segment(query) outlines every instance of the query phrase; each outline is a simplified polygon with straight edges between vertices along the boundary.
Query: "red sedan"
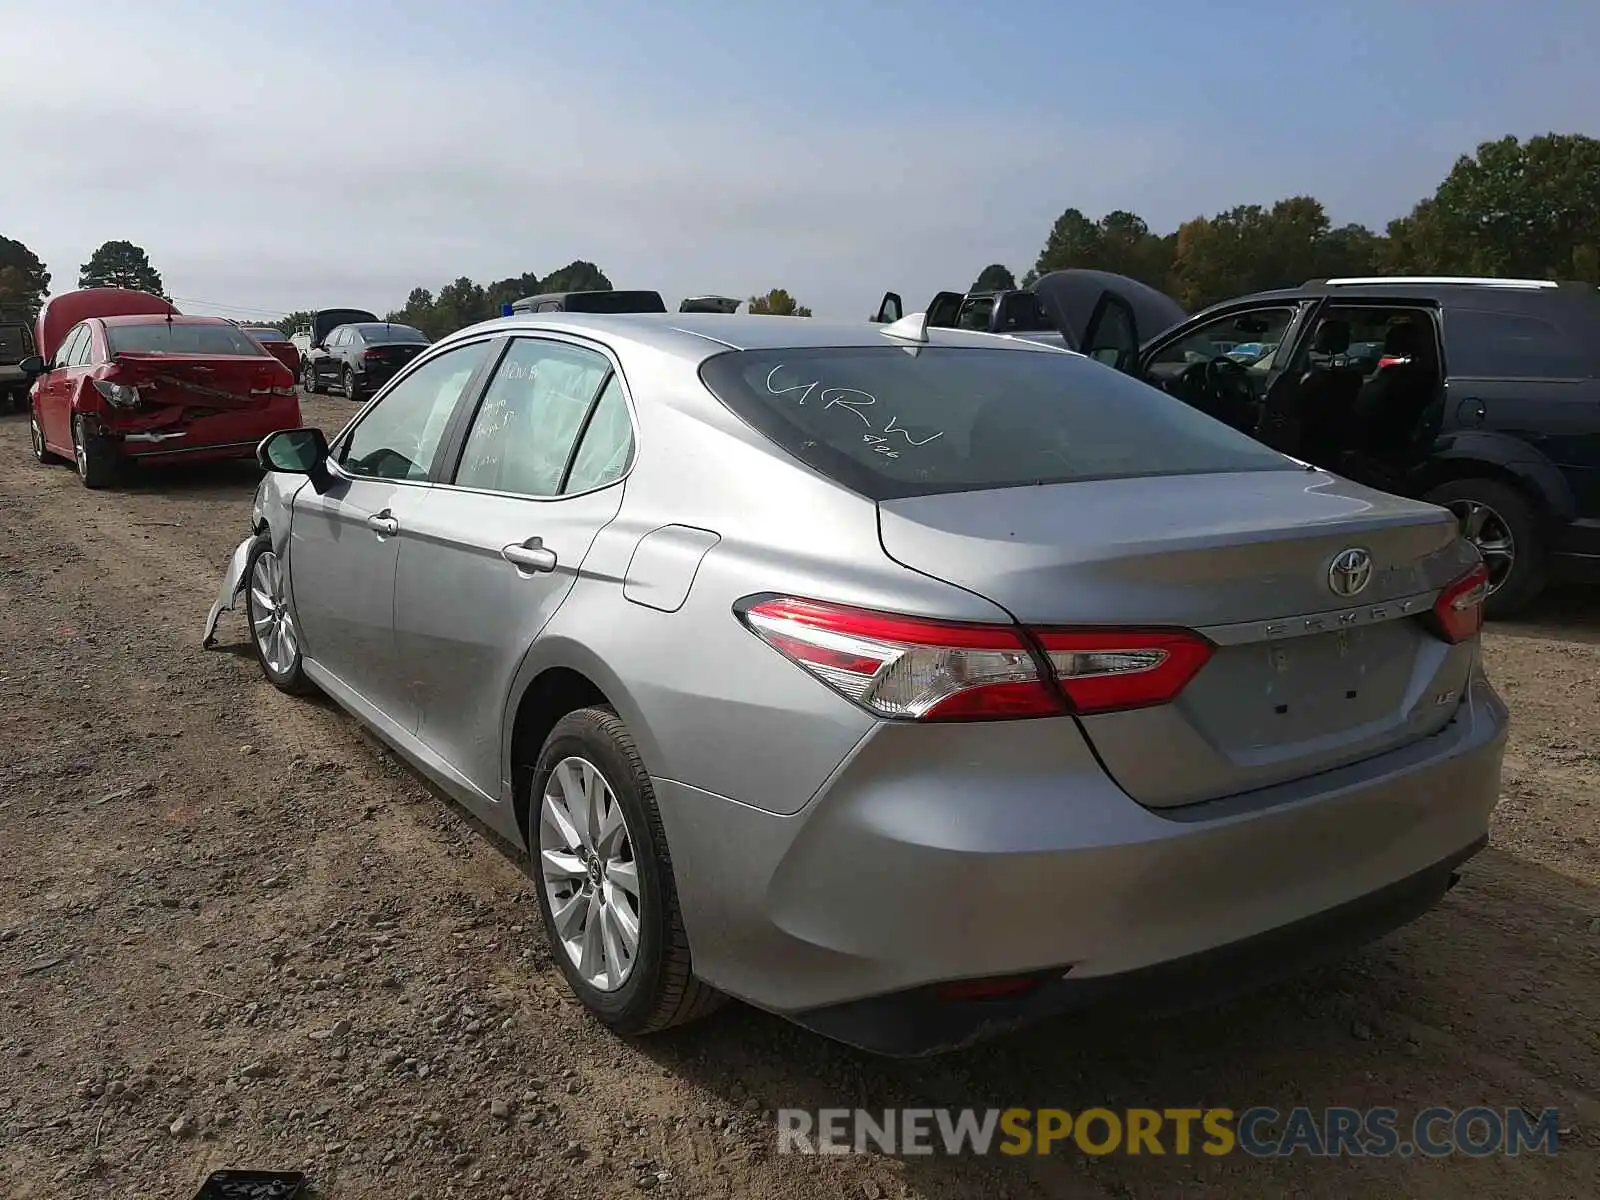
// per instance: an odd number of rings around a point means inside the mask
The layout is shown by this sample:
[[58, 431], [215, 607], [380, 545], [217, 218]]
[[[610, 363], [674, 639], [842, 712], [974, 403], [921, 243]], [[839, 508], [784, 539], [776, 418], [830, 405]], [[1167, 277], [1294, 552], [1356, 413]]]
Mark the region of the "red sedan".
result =
[[237, 326], [225, 319], [181, 315], [161, 298], [113, 289], [94, 289], [53, 299], [40, 314], [30, 410], [33, 451], [38, 461], [75, 460], [82, 482], [91, 489], [109, 485], [126, 462], [159, 463], [253, 457], [257, 444], [270, 433], [300, 426], [301, 416], [293, 372]]
[[266, 350], [285, 364], [294, 374], [297, 381], [300, 375], [301, 361], [299, 350], [285, 333], [275, 327], [267, 326], [240, 325], [244, 332], [263, 345]]

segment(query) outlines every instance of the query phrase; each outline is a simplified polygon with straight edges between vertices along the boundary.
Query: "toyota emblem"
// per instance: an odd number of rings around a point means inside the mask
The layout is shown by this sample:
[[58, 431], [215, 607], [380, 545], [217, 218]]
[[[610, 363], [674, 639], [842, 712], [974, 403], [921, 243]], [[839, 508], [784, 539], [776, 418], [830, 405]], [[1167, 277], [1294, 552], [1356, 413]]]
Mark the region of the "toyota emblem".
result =
[[1355, 597], [1365, 590], [1371, 580], [1373, 571], [1372, 560], [1368, 551], [1354, 547], [1341, 552], [1333, 559], [1328, 572], [1328, 586], [1335, 595], [1346, 598]]

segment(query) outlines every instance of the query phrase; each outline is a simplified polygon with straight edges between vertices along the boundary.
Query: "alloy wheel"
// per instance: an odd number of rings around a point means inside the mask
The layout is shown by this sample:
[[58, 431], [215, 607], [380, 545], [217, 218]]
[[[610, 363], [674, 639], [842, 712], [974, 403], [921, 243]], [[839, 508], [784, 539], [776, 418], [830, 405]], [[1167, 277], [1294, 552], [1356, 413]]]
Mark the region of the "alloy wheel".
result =
[[47, 452], [36, 410], [30, 408], [30, 438], [34, 455], [39, 461], [44, 462], [47, 458]]
[[560, 945], [581, 978], [600, 992], [613, 992], [623, 987], [632, 973], [640, 947], [641, 904], [638, 868], [623, 808], [601, 772], [586, 759], [574, 756], [559, 761], [551, 772], [540, 803], [538, 844], [540, 873]]
[[88, 456], [86, 446], [86, 432], [82, 415], [76, 415], [73, 421], [73, 444], [76, 468], [80, 477], [87, 479], [88, 473]]
[[250, 616], [252, 631], [264, 661], [275, 675], [288, 675], [294, 668], [298, 651], [297, 631], [289, 609], [281, 560], [272, 550], [265, 550], [256, 557], [251, 573], [250, 588]]
[[1449, 502], [1448, 506], [1458, 519], [1462, 535], [1479, 550], [1489, 575], [1489, 595], [1493, 594], [1506, 582], [1515, 566], [1516, 556], [1515, 541], [1509, 524], [1496, 510], [1479, 501], [1462, 499]]

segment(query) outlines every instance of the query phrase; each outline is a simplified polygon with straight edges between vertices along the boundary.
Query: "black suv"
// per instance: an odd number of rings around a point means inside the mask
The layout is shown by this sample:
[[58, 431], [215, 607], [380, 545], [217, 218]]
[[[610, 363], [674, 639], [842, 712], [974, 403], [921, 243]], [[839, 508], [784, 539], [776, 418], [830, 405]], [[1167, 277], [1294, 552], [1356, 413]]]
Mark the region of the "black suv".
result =
[[1033, 286], [1069, 345], [1110, 366], [1128, 372], [1289, 455], [1370, 486], [1440, 504], [1454, 511], [1491, 572], [1488, 615], [1506, 617], [1526, 607], [1553, 577], [1600, 582], [1600, 290], [1591, 285], [1531, 280], [1412, 277], [1330, 279], [1229, 300], [1170, 325], [1146, 284], [1101, 272], [1068, 270], [1045, 276]]
[[321, 395], [331, 385], [340, 388], [349, 400], [363, 400], [395, 374], [431, 343], [424, 333], [407, 325], [378, 321], [339, 325], [331, 330], [320, 345], [313, 345], [302, 361], [302, 386], [308, 391]]

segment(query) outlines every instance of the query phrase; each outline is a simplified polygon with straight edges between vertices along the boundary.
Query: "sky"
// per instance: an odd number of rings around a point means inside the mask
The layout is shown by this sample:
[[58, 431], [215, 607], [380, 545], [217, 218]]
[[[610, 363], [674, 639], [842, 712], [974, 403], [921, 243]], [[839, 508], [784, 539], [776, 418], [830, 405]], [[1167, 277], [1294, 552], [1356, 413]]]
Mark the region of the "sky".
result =
[[1321, 198], [1334, 221], [1381, 226], [1433, 191], [1457, 157], [1490, 137], [1600, 131], [1600, 4], [1592, 0], [1363, 0], [1100, 3], [1024, 0], [998, 5], [864, 0], [529, 3], [525, 0], [237, 5], [204, 0], [0, 4], [0, 234], [23, 241], [47, 263], [56, 293], [71, 289], [94, 247], [111, 238], [142, 244], [182, 309], [248, 318], [345, 304], [384, 312], [464, 274], [482, 282], [590, 259], [620, 288], [744, 296], [784, 286], [823, 318], [865, 319], [888, 288], [916, 307], [941, 288], [964, 289], [990, 261], [1025, 273], [1061, 211], [1131, 209], [1162, 233], [1197, 215], [1301, 193]]

